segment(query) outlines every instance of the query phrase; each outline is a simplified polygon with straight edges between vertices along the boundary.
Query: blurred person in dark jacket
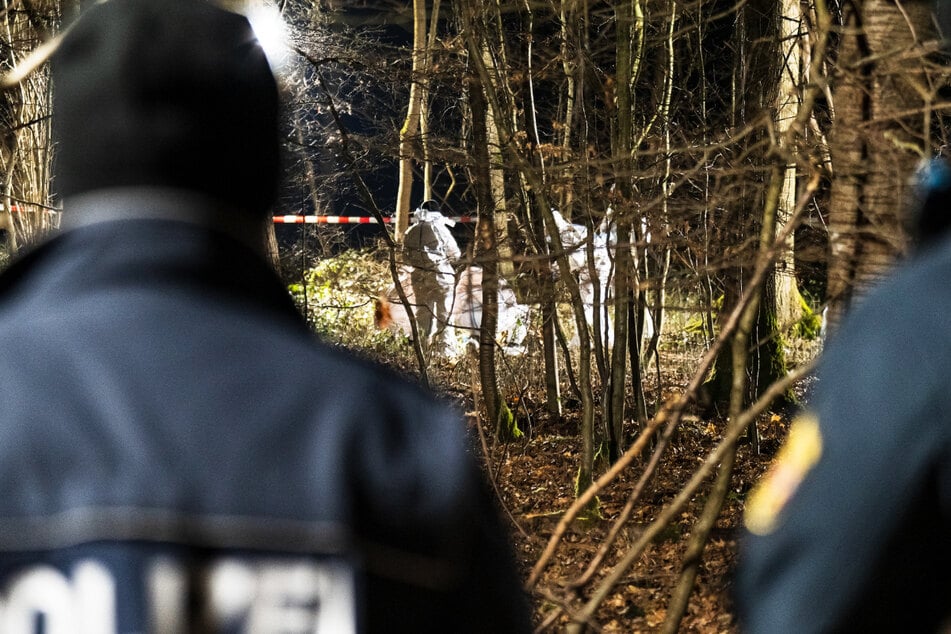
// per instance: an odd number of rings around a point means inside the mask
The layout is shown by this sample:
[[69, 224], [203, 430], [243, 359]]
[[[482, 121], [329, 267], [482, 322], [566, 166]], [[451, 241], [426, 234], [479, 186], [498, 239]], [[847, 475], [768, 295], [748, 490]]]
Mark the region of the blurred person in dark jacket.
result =
[[396, 376], [315, 340], [263, 256], [263, 231], [279, 179], [279, 90], [246, 18], [198, 0], [112, 0], [95, 5], [69, 30], [53, 60], [56, 187], [64, 202], [63, 231], [16, 261], [0, 277], [0, 632], [521, 632], [530, 627], [510, 548], [475, 462], [468, 454], [460, 415]]
[[784, 632], [934, 632], [951, 625], [951, 581], [947, 573], [951, 563], [951, 388], [951, 236], [948, 232], [951, 173], [943, 158], [922, 164], [916, 177], [918, 190], [909, 225], [917, 248], [896, 274], [863, 301], [832, 336], [820, 364], [818, 385], [807, 412], [796, 420], [772, 468], [746, 502], [747, 533], [741, 544], [736, 591], [741, 630], [752, 634]]

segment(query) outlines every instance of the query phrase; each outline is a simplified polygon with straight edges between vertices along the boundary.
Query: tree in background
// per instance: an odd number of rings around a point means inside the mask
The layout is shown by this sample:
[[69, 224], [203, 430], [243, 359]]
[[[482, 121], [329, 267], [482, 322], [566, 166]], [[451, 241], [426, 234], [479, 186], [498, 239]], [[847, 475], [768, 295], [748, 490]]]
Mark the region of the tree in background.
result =
[[51, 197], [51, 177], [52, 151], [50, 117], [50, 86], [48, 69], [41, 64], [42, 57], [31, 54], [58, 31], [61, 20], [61, 3], [53, 0], [3, 0], [0, 10], [0, 74], [33, 71], [18, 77], [0, 91], [0, 206], [0, 227], [3, 231], [7, 253], [15, 253], [20, 243], [32, 243], [58, 223]]
[[[429, 52], [429, 39], [427, 35], [427, 13], [425, 0], [413, 0], [413, 29], [412, 74], [406, 118], [399, 133], [400, 142], [399, 151], [399, 178], [395, 214], [395, 237], [399, 243], [409, 224], [413, 178], [413, 163], [417, 156], [416, 145], [422, 146], [420, 131], [427, 126], [422, 120], [424, 113], [424, 104], [427, 98], [428, 68], [431, 58]], [[428, 200], [431, 194], [431, 184], [424, 179], [424, 200]], [[434, 9], [437, 13], [439, 4], [437, 0]]]
[[[781, 15], [782, 4], [771, 1], [757, 0], [738, 8], [730, 46], [733, 56], [729, 112], [730, 143], [736, 180], [713, 225], [721, 235], [721, 245], [729, 249], [729, 260], [723, 262], [723, 315], [736, 306], [746, 287], [759, 243], [753, 239], [762, 223], [762, 213], [771, 183], [770, 154], [776, 151], [776, 131], [788, 124], [781, 119], [790, 115], [779, 108], [780, 90], [794, 48], [782, 45], [780, 25], [797, 17]], [[773, 268], [758, 302], [759, 308], [747, 340], [739, 345], [750, 350], [744, 368], [747, 402], [751, 402], [786, 372], [777, 306], [793, 304], [789, 294], [797, 297], [794, 280]], [[710, 395], [715, 404], [729, 404], [735, 381], [736, 364], [733, 351], [725, 349], [718, 358], [712, 379], [709, 383]], [[784, 183], [788, 187], [788, 166], [784, 166]], [[787, 91], [791, 88], [788, 78], [785, 85]]]
[[937, 65], [928, 54], [936, 49], [932, 2], [925, 0], [898, 2], [890, 0], [866, 0], [843, 4], [833, 87], [835, 117], [832, 128], [831, 150], [834, 173], [829, 206], [830, 251], [828, 289], [831, 322], [837, 323], [855, 300], [882, 277], [907, 247], [900, 214], [909, 202], [908, 182], [918, 160], [934, 156], [937, 148], [947, 137], [935, 138], [935, 131], [942, 131], [941, 118], [935, 110], [941, 76], [947, 77], [946, 67]]

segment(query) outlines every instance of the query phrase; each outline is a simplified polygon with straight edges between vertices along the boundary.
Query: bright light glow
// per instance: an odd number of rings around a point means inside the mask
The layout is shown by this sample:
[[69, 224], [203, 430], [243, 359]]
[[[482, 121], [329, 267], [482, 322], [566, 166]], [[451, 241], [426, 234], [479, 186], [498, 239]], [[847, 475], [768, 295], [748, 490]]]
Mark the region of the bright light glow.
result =
[[290, 59], [289, 32], [281, 14], [275, 6], [267, 4], [256, 4], [246, 15], [264, 51], [273, 71], [277, 74], [285, 68]]

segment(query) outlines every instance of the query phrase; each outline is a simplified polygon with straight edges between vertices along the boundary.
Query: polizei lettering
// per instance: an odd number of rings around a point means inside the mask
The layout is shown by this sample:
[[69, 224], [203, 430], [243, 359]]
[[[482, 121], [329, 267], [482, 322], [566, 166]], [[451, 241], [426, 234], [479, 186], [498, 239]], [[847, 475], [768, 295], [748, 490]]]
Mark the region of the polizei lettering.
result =
[[[7, 634], [109, 634], [144, 630], [156, 634], [170, 634], [190, 631], [197, 622], [205, 631], [238, 632], [253, 634], [356, 634], [354, 575], [351, 567], [343, 562], [302, 559], [251, 560], [233, 557], [214, 560], [195, 570], [170, 557], [158, 556], [147, 562], [141, 579], [118, 579], [106, 565], [94, 559], [82, 559], [64, 570], [43, 563], [22, 568], [6, 579], [0, 595], [0, 632]], [[144, 614], [122, 614], [117, 606], [142, 605]]]

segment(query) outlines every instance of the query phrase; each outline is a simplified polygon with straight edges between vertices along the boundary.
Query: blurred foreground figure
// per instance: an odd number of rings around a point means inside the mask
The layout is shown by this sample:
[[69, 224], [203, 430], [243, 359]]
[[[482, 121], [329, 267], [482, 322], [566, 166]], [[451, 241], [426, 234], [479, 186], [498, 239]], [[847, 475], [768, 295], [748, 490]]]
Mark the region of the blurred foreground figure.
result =
[[71, 30], [54, 58], [55, 128], [59, 150], [55, 185], [64, 198], [64, 232], [17, 261], [0, 278], [0, 630], [3, 634], [85, 632], [521, 632], [530, 627], [508, 543], [474, 461], [467, 455], [461, 418], [428, 395], [374, 366], [316, 342], [263, 257], [263, 230], [278, 181], [278, 95], [274, 79], [245, 19], [197, 0], [115, 0], [95, 5]]
[[439, 356], [451, 353], [456, 349], [455, 334], [449, 323], [453, 308], [454, 292], [456, 281], [453, 263], [461, 257], [460, 248], [448, 228], [455, 223], [443, 215], [434, 201], [426, 201], [412, 214], [413, 223], [404, 234], [404, 251], [406, 263], [411, 266], [410, 279], [414, 296], [417, 324], [424, 350], [434, 349]]
[[951, 625], [951, 389], [951, 246], [945, 178], [933, 178], [919, 199], [925, 207], [914, 211], [920, 251], [854, 311], [833, 335], [820, 366], [818, 389], [809, 404], [811, 412], [793, 423], [787, 442], [770, 472], [747, 501], [746, 524], [750, 533], [741, 544], [736, 595], [742, 631], [751, 633], [798, 632], [934, 632]]

